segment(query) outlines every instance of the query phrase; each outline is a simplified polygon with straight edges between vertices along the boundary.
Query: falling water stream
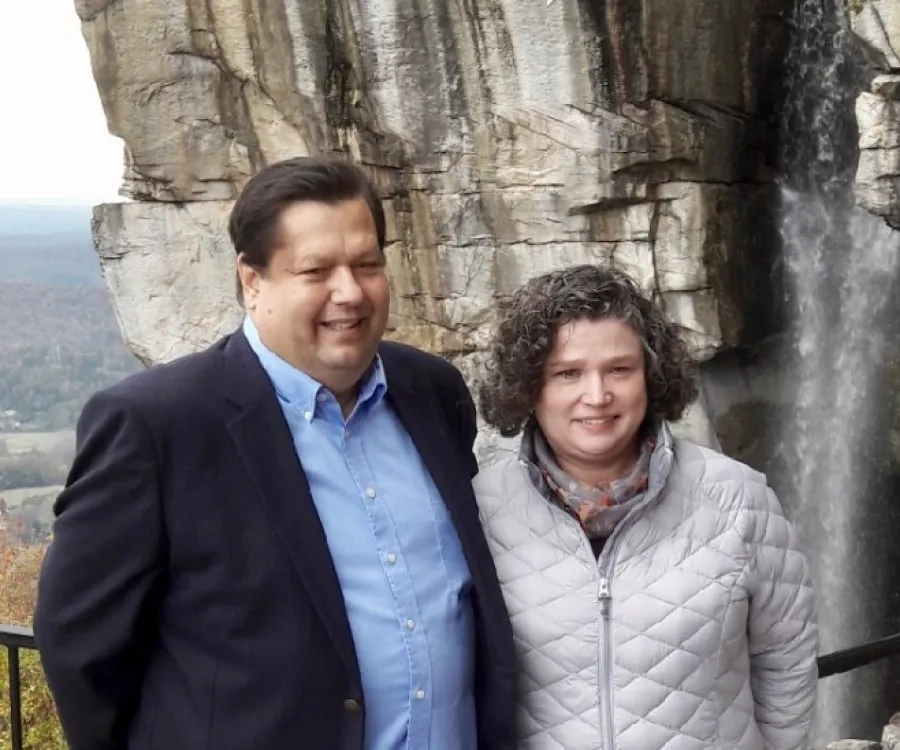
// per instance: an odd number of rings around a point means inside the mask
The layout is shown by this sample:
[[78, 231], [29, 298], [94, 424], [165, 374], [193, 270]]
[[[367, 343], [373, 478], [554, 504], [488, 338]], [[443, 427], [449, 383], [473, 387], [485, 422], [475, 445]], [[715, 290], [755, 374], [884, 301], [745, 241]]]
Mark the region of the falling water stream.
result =
[[[819, 603], [823, 653], [900, 632], [900, 585], [897, 531], [900, 527], [900, 482], [890, 472], [886, 422], [900, 394], [890, 394], [887, 384], [891, 360], [898, 361], [900, 297], [900, 234], [853, 205], [852, 180], [858, 154], [854, 104], [857, 93], [867, 88], [861, 59], [857, 56], [843, 0], [798, 0], [794, 18], [794, 33], [786, 64], [788, 90], [783, 114], [780, 223], [793, 323], [788, 371], [797, 378], [790, 386], [792, 406], [781, 436], [781, 456], [787, 470], [779, 491], [807, 546]], [[900, 708], [900, 672], [896, 665], [881, 664], [821, 681], [816, 723], [810, 745], [817, 748], [841, 737], [878, 738], [881, 726]]]

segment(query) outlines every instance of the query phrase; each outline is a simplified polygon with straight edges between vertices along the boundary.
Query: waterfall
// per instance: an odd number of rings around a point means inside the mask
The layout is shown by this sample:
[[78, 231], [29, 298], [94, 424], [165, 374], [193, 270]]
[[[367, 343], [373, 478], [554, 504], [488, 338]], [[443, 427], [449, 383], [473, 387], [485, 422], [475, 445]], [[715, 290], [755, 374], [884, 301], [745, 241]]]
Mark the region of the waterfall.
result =
[[[857, 93], [867, 87], [864, 65], [856, 52], [843, 0], [797, 0], [793, 22], [793, 36], [786, 62], [786, 95], [782, 121], [780, 228], [789, 293], [791, 332], [786, 371], [796, 379], [789, 386], [791, 404], [781, 432], [780, 452], [784, 473], [776, 487], [807, 548], [818, 597], [823, 654], [900, 632], [900, 582], [893, 581], [898, 564], [895, 535], [900, 525], [900, 483], [890, 473], [885, 421], [890, 416], [887, 365], [897, 355], [900, 284], [900, 234], [853, 205], [852, 180], [858, 154], [854, 104]], [[811, 746], [820, 748], [841, 737], [879, 738], [881, 727], [900, 706], [900, 683], [884, 663], [821, 681], [817, 715]]]

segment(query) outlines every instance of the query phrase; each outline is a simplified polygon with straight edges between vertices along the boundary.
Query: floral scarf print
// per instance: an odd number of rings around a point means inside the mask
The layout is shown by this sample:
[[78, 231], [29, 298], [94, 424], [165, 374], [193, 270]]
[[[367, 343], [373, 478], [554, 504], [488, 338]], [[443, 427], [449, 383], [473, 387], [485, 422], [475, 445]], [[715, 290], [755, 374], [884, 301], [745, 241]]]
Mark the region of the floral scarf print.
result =
[[611, 482], [597, 486], [589, 486], [576, 479], [559, 466], [541, 430], [535, 424], [532, 436], [534, 457], [551, 499], [579, 522], [589, 539], [607, 538], [621, 519], [641, 500], [649, 485], [651, 459], [657, 444], [657, 437], [652, 434], [643, 442], [637, 463], [627, 475]]

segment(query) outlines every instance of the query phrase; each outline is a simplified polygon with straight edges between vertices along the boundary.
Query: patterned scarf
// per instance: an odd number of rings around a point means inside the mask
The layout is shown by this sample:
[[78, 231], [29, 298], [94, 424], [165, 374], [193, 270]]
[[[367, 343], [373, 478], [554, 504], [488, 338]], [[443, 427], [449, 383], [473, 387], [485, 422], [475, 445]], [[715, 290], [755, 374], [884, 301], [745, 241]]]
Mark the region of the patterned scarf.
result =
[[657, 438], [653, 433], [643, 442], [637, 463], [627, 475], [611, 482], [596, 486], [590, 486], [579, 481], [560, 467], [540, 428], [535, 423], [532, 435], [533, 455], [551, 499], [578, 521], [589, 539], [605, 538], [610, 535], [618, 522], [641, 500], [649, 485], [651, 459], [657, 444]]

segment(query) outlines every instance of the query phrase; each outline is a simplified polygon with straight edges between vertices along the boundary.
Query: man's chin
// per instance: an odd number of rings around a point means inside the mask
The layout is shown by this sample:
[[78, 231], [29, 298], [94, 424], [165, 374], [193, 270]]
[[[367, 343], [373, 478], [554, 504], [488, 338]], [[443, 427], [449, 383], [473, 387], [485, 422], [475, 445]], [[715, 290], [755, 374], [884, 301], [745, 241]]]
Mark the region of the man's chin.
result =
[[361, 376], [371, 365], [375, 357], [376, 349], [369, 347], [363, 349], [358, 347], [348, 348], [342, 350], [332, 351], [322, 356], [322, 363], [326, 368], [335, 372], [356, 372]]

